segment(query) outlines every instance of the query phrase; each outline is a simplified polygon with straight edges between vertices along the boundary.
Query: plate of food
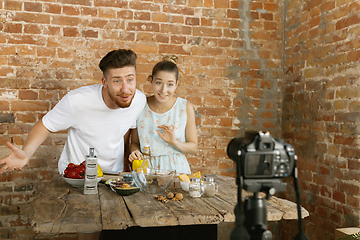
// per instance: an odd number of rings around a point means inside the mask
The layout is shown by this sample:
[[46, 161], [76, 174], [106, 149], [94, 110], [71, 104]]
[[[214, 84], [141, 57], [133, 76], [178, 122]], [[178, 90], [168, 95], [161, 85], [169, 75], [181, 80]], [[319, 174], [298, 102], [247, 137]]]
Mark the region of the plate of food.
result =
[[136, 193], [140, 191], [140, 188], [134, 185], [133, 182], [127, 181], [122, 178], [114, 178], [107, 180], [105, 183], [105, 185], [109, 186], [111, 190], [117, 193], [122, 196], [128, 196]]

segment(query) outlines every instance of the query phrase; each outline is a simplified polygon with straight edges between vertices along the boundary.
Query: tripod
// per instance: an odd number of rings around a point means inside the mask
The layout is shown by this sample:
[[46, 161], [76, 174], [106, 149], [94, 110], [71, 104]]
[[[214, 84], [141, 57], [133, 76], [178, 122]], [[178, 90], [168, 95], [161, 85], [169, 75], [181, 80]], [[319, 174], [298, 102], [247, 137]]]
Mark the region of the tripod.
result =
[[[272, 234], [267, 228], [267, 205], [266, 200], [258, 195], [259, 191], [254, 191], [254, 193], [249, 199], [249, 197], [245, 199], [244, 204], [242, 201], [242, 191], [244, 179], [238, 175], [236, 181], [238, 188], [238, 202], [236, 206], [234, 211], [235, 215], [235, 223], [236, 225], [231, 234], [230, 240], [272, 240]], [[299, 233], [295, 236], [294, 240], [308, 240], [307, 236], [303, 233], [302, 228], [301, 208], [299, 190], [297, 180], [297, 171], [294, 171], [293, 176], [297, 202], [298, 220], [298, 225]], [[276, 192], [274, 188], [260, 187], [259, 189], [265, 190], [267, 199]], [[278, 185], [278, 190], [283, 185]], [[257, 189], [248, 186], [251, 189]]]
[[244, 204], [245, 220], [244, 224], [249, 233], [251, 240], [272, 240], [272, 234], [267, 228], [267, 205], [266, 200], [258, 195], [258, 191], [249, 198], [246, 198]]
[[235, 213], [236, 219], [235, 221], [236, 225], [231, 235], [231, 240], [272, 240], [272, 233], [267, 228], [267, 204], [265, 199], [260, 196], [257, 191], [250, 197], [246, 198], [243, 205], [241, 198], [241, 187], [238, 191], [238, 203], [235, 208]]

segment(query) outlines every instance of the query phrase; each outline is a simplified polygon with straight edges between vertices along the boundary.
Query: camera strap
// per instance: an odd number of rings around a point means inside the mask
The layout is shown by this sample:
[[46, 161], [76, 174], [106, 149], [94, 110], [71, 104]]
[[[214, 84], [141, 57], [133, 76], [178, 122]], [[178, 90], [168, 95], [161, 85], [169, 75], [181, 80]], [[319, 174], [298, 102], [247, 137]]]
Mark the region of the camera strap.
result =
[[297, 205], [298, 219], [298, 225], [299, 233], [295, 236], [294, 240], [308, 240], [307, 236], [303, 233], [302, 219], [301, 214], [301, 203], [300, 192], [298, 184], [298, 176], [297, 161], [297, 157], [295, 154], [294, 159], [294, 165], [293, 174], [295, 192]]

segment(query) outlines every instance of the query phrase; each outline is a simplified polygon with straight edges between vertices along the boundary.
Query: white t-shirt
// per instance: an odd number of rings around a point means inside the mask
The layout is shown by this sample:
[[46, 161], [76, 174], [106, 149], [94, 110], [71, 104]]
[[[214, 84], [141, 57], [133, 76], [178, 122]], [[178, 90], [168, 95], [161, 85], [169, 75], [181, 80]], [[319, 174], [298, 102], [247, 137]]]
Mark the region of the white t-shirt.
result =
[[135, 128], [137, 118], [144, 108], [146, 101], [146, 97], [141, 91], [137, 90], [129, 108], [109, 109], [104, 102], [102, 96], [102, 84], [98, 85], [94, 85], [82, 87], [71, 91], [59, 101], [56, 106], [43, 117], [42, 122], [47, 129], [52, 132], [56, 132], [68, 129], [68, 137], [58, 163], [59, 173], [62, 173], [70, 162], [78, 164], [85, 160], [85, 156], [89, 154], [89, 149], [94, 147], [96, 157], [98, 158], [98, 162], [103, 171], [123, 171], [124, 159], [124, 142], [123, 135], [131, 128]]

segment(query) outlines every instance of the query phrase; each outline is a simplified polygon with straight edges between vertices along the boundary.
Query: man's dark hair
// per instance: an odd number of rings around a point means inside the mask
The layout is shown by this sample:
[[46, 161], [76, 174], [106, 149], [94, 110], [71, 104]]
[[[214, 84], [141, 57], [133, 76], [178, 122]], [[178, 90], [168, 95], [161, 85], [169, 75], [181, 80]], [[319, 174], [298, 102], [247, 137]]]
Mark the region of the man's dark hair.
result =
[[117, 49], [119, 50], [114, 50], [109, 52], [107, 55], [102, 58], [99, 64], [99, 67], [104, 74], [106, 70], [116, 68], [122, 68], [126, 66], [134, 66], [136, 69], [136, 62], [137, 56], [135, 52], [131, 50], [123, 49]]

